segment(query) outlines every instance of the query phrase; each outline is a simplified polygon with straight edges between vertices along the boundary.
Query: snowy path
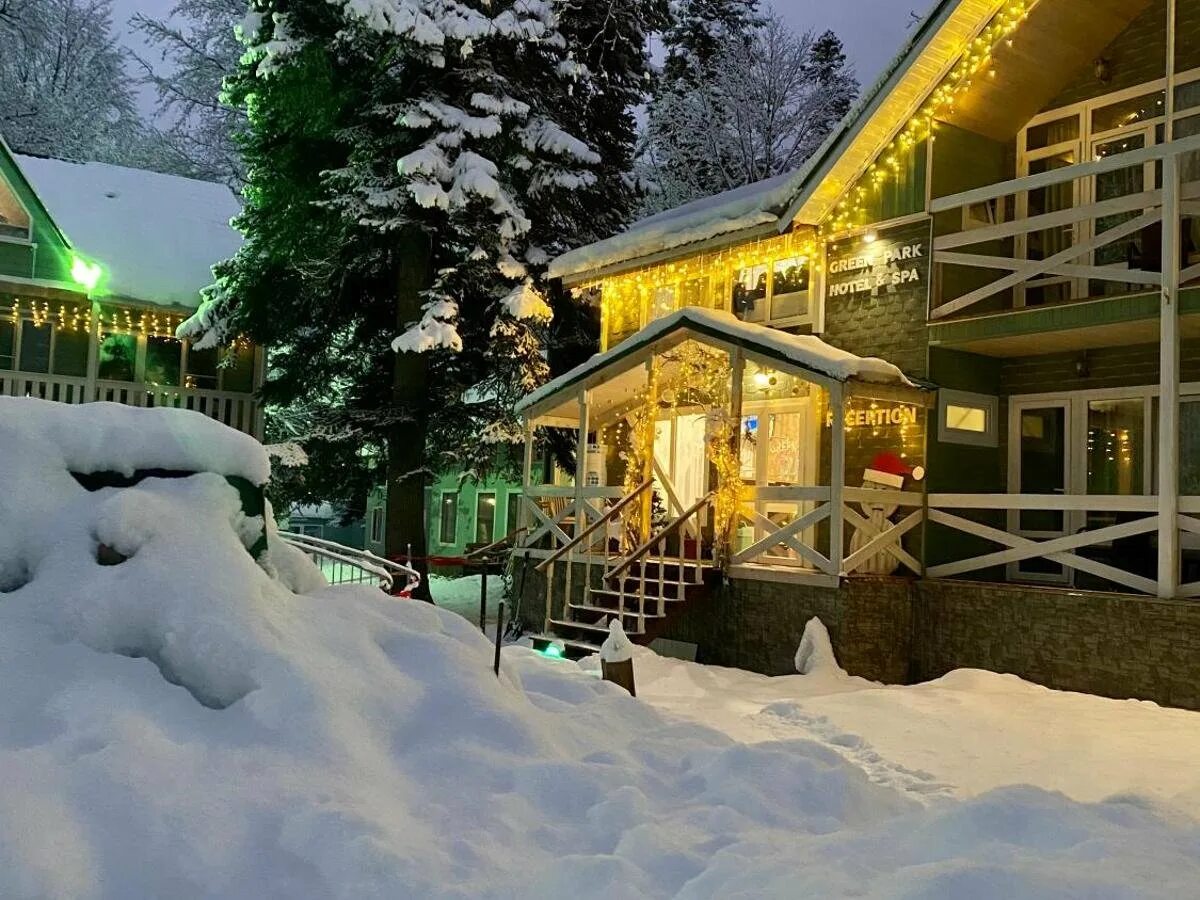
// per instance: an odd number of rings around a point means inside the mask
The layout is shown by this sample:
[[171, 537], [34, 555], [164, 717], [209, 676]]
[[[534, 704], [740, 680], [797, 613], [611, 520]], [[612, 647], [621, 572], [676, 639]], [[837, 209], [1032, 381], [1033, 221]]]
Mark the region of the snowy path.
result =
[[769, 678], [737, 670], [707, 667], [641, 652], [636, 659], [639, 696], [660, 709], [719, 730], [740, 741], [754, 743], [793, 738], [814, 739], [834, 749], [866, 772], [872, 780], [924, 797], [973, 796], [1003, 785], [1030, 784], [1061, 792], [1079, 801], [1094, 801], [1125, 794], [1147, 797], [1200, 819], [1200, 713], [1164, 708], [1148, 702], [1114, 700], [1046, 689], [1011, 676], [964, 669], [936, 681], [912, 687], [885, 686], [836, 673]]

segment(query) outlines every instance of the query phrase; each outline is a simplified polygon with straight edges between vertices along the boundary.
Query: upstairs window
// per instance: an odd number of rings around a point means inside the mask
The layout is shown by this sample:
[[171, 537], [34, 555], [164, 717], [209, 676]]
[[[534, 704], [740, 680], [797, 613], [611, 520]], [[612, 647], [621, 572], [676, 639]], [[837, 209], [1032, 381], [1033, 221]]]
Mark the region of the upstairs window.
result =
[[811, 310], [810, 295], [810, 268], [807, 258], [799, 256], [777, 258], [770, 262], [742, 268], [734, 273], [731, 295], [733, 311], [738, 318], [749, 322], [779, 324], [798, 324], [808, 319]]
[[7, 183], [0, 179], [0, 238], [13, 238], [27, 241], [30, 237], [31, 220], [29, 214]]

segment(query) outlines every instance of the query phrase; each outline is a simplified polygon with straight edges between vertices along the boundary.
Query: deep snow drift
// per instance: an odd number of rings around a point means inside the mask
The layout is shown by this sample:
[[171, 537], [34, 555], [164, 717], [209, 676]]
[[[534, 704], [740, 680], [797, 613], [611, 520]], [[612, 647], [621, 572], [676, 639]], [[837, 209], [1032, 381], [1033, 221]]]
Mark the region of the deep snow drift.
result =
[[[742, 745], [719, 732], [662, 713], [569, 663], [551, 663], [520, 647], [506, 651], [501, 678], [492, 676], [490, 644], [461, 616], [362, 587], [293, 592], [249, 557], [235, 491], [213, 474], [86, 492], [71, 479], [61, 450], [27, 422], [38, 410], [0, 403], [0, 453], [10, 478], [0, 497], [0, 792], [0, 896], [7, 898], [137, 898], [720, 897], [1176, 897], [1191, 894], [1200, 877], [1200, 830], [1131, 799], [1084, 805], [1032, 788], [1007, 788], [969, 801], [926, 802], [876, 783], [827, 747], [803, 739]], [[130, 559], [112, 567], [96, 563], [97, 541], [119, 548]], [[78, 427], [104, 412], [81, 407]], [[303, 563], [288, 556], [291, 579]]]

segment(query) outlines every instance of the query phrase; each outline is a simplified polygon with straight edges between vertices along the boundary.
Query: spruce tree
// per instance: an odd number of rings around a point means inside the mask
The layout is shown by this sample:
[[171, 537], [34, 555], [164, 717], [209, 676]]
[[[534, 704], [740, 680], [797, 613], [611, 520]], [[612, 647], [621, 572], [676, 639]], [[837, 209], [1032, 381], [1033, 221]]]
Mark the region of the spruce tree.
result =
[[424, 488], [430, 474], [450, 466], [480, 472], [490, 464], [495, 444], [515, 438], [513, 403], [547, 376], [542, 344], [549, 312], [533, 277], [549, 256], [541, 242], [571, 220], [574, 193], [595, 186], [600, 158], [591, 147], [559, 125], [552, 102], [569, 94], [588, 69], [570, 58], [552, 4], [538, 0], [423, 0], [277, 3], [260, 2], [242, 27], [249, 49], [226, 92], [247, 110], [249, 129], [243, 141], [247, 180], [245, 211], [238, 223], [248, 239], [236, 257], [223, 264], [201, 310], [181, 330], [204, 346], [229, 340], [241, 332], [273, 348], [264, 400], [302, 407], [309, 431], [308, 451], [324, 485], [357, 491], [385, 470], [389, 497], [388, 552], [425, 557]]

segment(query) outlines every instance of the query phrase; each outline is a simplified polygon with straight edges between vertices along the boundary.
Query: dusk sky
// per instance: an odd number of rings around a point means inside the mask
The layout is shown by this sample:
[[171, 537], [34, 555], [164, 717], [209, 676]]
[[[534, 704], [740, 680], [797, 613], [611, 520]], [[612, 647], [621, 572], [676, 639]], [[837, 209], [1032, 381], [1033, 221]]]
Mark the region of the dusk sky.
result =
[[[832, 30], [844, 40], [850, 60], [854, 62], [860, 82], [865, 88], [872, 83], [884, 67], [897, 53], [912, 27], [913, 13], [923, 16], [933, 4], [930, 0], [810, 0], [774, 0], [769, 4], [777, 10], [797, 29]], [[164, 15], [174, 4], [175, 0], [114, 0], [114, 26], [128, 37], [128, 20], [136, 11], [156, 16]], [[140, 51], [136, 36], [130, 43]]]

